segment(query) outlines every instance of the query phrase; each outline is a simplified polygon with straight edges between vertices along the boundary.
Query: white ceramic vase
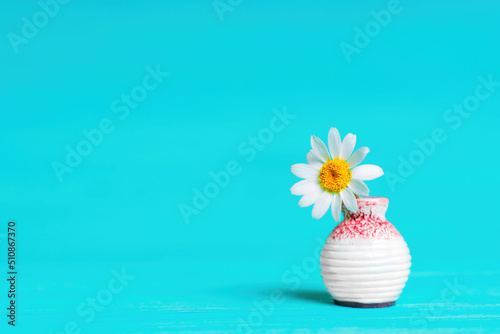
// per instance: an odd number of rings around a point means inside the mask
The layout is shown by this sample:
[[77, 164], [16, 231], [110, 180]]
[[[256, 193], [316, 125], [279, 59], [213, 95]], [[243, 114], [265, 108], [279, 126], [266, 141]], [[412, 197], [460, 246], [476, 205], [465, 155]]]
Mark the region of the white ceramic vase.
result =
[[355, 214], [343, 209], [345, 220], [338, 225], [329, 236], [321, 253], [320, 264], [323, 280], [335, 303], [343, 306], [363, 308], [385, 307], [394, 305], [401, 293], [409, 276], [411, 264], [411, 257], [406, 243], [403, 238], [393, 225], [386, 220], [385, 215], [389, 202], [387, 198], [375, 197], [357, 198], [359, 209]]

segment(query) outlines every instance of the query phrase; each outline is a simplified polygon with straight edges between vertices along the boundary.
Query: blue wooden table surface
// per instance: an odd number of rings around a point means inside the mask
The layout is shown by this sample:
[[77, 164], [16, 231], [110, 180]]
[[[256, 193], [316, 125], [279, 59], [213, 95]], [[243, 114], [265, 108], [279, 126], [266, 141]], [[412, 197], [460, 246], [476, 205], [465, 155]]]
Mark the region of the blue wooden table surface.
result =
[[394, 307], [375, 309], [354, 309], [334, 305], [321, 280], [318, 267], [312, 267], [314, 256], [310, 255], [290, 264], [277, 264], [264, 261], [156, 261], [77, 265], [48, 263], [23, 267], [19, 282], [21, 289], [16, 329], [10, 328], [2, 333], [176, 333], [436, 333], [500, 333], [500, 270], [480, 270], [471, 264], [471, 269], [455, 272], [447, 270], [423, 271], [414, 270], [400, 299]]

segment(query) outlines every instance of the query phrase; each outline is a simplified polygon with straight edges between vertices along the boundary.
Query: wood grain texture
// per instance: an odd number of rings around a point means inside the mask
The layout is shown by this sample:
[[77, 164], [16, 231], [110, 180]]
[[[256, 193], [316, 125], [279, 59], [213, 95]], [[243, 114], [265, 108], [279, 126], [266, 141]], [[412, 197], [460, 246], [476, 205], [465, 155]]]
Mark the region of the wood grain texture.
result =
[[[35, 265], [25, 268], [20, 285], [24, 290], [20, 298], [19, 326], [15, 330], [7, 329], [8, 333], [64, 333], [65, 326], [72, 322], [84, 333], [253, 333], [500, 333], [500, 271], [481, 271], [453, 272], [449, 271], [413, 272], [406, 288], [395, 306], [376, 309], [360, 309], [336, 306], [325, 289], [317, 270], [307, 273], [303, 280], [282, 279], [283, 268], [256, 262], [240, 266], [230, 266], [224, 261], [208, 263], [184, 263], [180, 261], [167, 263], [141, 263], [68, 265], [60, 275], [50, 275], [55, 268], [49, 265]], [[104, 289], [108, 289], [114, 267], [118, 270], [124, 268], [128, 274], [136, 277], [119, 293], [113, 294], [112, 300], [98, 311], [92, 320], [78, 313], [78, 308], [90, 298], [95, 298]]]

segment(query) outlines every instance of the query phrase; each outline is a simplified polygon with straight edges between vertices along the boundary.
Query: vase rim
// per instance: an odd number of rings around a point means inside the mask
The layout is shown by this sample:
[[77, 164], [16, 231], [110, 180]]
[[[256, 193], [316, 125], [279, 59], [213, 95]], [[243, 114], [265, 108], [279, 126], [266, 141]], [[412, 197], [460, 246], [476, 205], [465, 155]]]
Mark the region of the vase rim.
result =
[[375, 201], [384, 202], [388, 202], [389, 199], [386, 197], [361, 197], [357, 198], [357, 201]]

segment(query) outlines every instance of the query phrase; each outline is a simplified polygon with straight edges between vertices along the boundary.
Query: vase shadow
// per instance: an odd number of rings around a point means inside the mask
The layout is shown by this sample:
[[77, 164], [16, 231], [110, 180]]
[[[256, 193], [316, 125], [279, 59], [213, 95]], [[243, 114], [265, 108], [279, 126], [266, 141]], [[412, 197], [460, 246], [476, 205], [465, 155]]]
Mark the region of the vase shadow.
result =
[[321, 290], [304, 290], [299, 289], [299, 290], [283, 290], [284, 295], [288, 298], [313, 302], [317, 303], [328, 304], [333, 304], [333, 299], [327, 291]]

